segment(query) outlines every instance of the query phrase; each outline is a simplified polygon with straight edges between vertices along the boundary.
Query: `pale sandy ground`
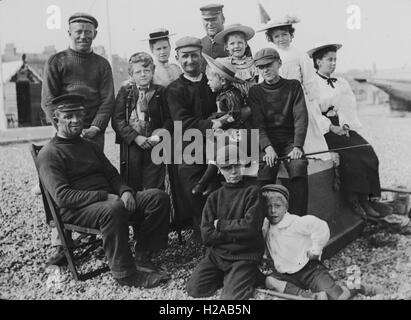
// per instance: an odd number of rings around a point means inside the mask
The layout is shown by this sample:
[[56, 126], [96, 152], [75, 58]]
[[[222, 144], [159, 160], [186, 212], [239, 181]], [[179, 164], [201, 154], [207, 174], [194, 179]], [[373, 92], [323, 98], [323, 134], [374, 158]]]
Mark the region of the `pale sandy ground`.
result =
[[[65, 268], [60, 269], [60, 283], [55, 284], [48, 282], [51, 269], [45, 269], [44, 263], [52, 251], [50, 245], [49, 230], [44, 221], [43, 208], [39, 197], [33, 196], [30, 191], [37, 179], [32, 160], [28, 150], [28, 144], [0, 146], [0, 298], [11, 299], [187, 299], [184, 286], [193, 268], [198, 262], [202, 253], [202, 248], [193, 244], [189, 231], [185, 234], [186, 244], [182, 246], [177, 243], [175, 233], [170, 233], [170, 246], [160, 257], [162, 262], [174, 277], [169, 283], [159, 288], [144, 290], [126, 288], [116, 285], [109, 272], [85, 282], [75, 282]], [[343, 270], [335, 273], [336, 277], [341, 281], [346, 278], [345, 268], [355, 264], [361, 268], [363, 281], [381, 285], [384, 289], [383, 294], [374, 298], [383, 299], [398, 299], [411, 297], [411, 254], [409, 250], [411, 243], [410, 236], [394, 235], [371, 228], [370, 231], [391, 239], [391, 246], [377, 247], [370, 246], [368, 237], [361, 237], [330, 260], [325, 262], [332, 270]], [[411, 136], [411, 117], [391, 116], [386, 106], [361, 106], [360, 117], [364, 126], [362, 133], [374, 147], [380, 159], [380, 171], [382, 186], [388, 186], [404, 185], [411, 189], [411, 150], [410, 146]], [[107, 135], [106, 152], [111, 160], [118, 166], [118, 147], [113, 145], [114, 139], [113, 134]], [[391, 259], [369, 266], [364, 266], [371, 262], [380, 260], [387, 257]], [[262, 294], [258, 294], [256, 299], [269, 299]], [[93, 260], [93, 264], [101, 264], [100, 260]], [[365, 299], [361, 295], [357, 299]]]

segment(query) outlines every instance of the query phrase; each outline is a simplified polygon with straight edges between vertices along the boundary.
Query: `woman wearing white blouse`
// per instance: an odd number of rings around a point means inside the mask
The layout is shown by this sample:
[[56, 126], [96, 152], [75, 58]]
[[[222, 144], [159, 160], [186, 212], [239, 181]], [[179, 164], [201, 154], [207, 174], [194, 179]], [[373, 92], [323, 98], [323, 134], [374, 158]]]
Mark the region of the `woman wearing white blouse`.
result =
[[[319, 103], [322, 115], [317, 119], [330, 149], [359, 145], [369, 143], [356, 132], [361, 126], [357, 113], [355, 97], [349, 84], [345, 79], [338, 77], [330, 77], [336, 68], [337, 50], [343, 46], [339, 44], [326, 44], [311, 49], [308, 53], [314, 62], [314, 66], [317, 71], [317, 79], [319, 91]], [[370, 206], [369, 197], [379, 197], [381, 192], [378, 168], [379, 164], [378, 157], [371, 146], [354, 149], [340, 151], [340, 173], [343, 190], [354, 211], [362, 216], [369, 215], [377, 218], [380, 214]]]

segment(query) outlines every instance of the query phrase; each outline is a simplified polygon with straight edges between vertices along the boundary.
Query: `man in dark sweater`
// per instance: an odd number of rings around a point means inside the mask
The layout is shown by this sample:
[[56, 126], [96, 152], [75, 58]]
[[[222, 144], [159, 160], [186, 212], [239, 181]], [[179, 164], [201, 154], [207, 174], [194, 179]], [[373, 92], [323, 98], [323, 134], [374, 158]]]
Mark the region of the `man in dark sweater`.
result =
[[125, 185], [117, 171], [97, 145], [93, 142], [80, 138], [85, 118], [84, 97], [77, 95], [68, 94], [55, 98], [52, 102], [56, 110], [54, 118], [57, 126], [57, 135], [40, 151], [38, 158], [40, 179], [58, 207], [63, 222], [81, 226], [100, 229], [103, 239], [103, 246], [112, 274], [119, 284], [138, 287], [153, 287], [168, 278], [156, 272], [149, 273], [137, 272], [128, 242], [129, 238], [129, 231], [128, 222], [130, 218], [139, 225], [138, 233], [135, 237], [137, 241], [136, 250], [139, 255], [143, 252], [158, 250], [167, 246], [169, 223], [169, 211], [170, 207], [168, 195], [164, 192], [156, 189], [140, 192], [134, 196], [131, 188]]
[[[202, 59], [201, 54], [202, 47], [200, 39], [189, 37], [184, 37], [176, 42], [177, 59], [182, 67], [184, 73], [176, 80], [169, 85], [167, 89], [167, 99], [172, 119], [181, 123], [183, 132], [192, 128], [200, 130], [203, 135], [205, 143], [206, 129], [217, 129], [221, 127], [223, 121], [229, 117], [229, 114], [218, 119], [209, 120], [208, 118], [211, 114], [217, 111], [216, 100], [214, 95], [207, 84], [208, 80], [206, 76], [202, 73], [200, 68]], [[176, 180], [176, 186], [180, 185], [182, 195], [178, 197], [182, 200], [179, 207], [185, 208], [184, 213], [188, 213], [189, 217], [177, 217], [181, 220], [185, 220], [192, 217], [193, 221], [195, 239], [200, 241], [200, 228], [201, 215], [205, 202], [205, 197], [199, 196], [195, 196], [191, 193], [193, 188], [203, 175], [207, 167], [204, 160], [200, 163], [188, 164], [184, 163], [178, 165], [178, 173], [173, 175]], [[183, 141], [183, 150], [191, 142]]]
[[187, 291], [190, 296], [198, 298], [214, 295], [215, 291], [224, 285], [221, 299], [240, 300], [251, 298], [257, 285], [264, 283], [264, 278], [258, 269], [258, 265], [264, 252], [264, 241], [262, 235], [262, 228], [264, 215], [259, 188], [254, 185], [247, 185], [242, 179], [242, 173], [244, 169], [243, 157], [235, 145], [229, 145], [217, 150], [216, 164], [227, 182], [221, 188], [213, 192], [209, 197], [204, 208], [201, 226], [201, 232], [204, 244], [208, 247], [206, 255], [193, 272], [187, 286]]
[[276, 158], [286, 156], [290, 157], [290, 161], [283, 161], [284, 165], [287, 170], [291, 180], [291, 189], [290, 212], [297, 215], [305, 215], [307, 211], [308, 193], [307, 160], [302, 158], [303, 154], [303, 147], [306, 135], [308, 123], [308, 117], [303, 90], [298, 80], [289, 80], [279, 77], [279, 69], [281, 65], [281, 60], [277, 50], [268, 47], [257, 52], [254, 59], [256, 65], [265, 82], [251, 87], [249, 94], [249, 102], [255, 127], [259, 129], [261, 156], [258, 178], [261, 185], [275, 183], [280, 163]]
[[91, 46], [97, 34], [98, 21], [93, 17], [84, 13], [75, 13], [69, 19], [69, 34], [71, 41], [69, 48], [51, 56], [45, 66], [42, 87], [42, 108], [51, 122], [52, 122], [54, 108], [51, 102], [57, 96], [73, 93], [85, 96], [85, 107], [86, 111], [85, 124], [85, 128], [82, 133], [83, 137], [95, 141], [103, 151], [104, 147], [104, 134], [114, 108], [114, 88], [112, 72], [110, 65], [106, 59], [92, 51]]

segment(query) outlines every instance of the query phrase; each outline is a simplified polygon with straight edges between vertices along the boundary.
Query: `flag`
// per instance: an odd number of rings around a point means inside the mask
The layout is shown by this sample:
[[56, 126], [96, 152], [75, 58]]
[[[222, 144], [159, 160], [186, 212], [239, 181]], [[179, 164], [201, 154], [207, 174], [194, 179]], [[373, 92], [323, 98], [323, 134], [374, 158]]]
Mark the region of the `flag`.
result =
[[265, 24], [271, 20], [270, 16], [268, 14], [264, 8], [261, 4], [262, 3], [258, 3], [260, 14], [260, 19], [262, 24]]

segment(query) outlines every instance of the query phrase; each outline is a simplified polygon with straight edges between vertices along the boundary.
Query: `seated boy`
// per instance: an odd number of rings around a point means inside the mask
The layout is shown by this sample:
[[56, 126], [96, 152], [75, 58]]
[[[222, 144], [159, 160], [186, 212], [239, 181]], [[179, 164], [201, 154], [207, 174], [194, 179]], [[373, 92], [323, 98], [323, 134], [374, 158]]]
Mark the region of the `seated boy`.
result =
[[[245, 163], [240, 160], [233, 164], [239, 153], [238, 148], [234, 145], [228, 145], [218, 150], [216, 162], [227, 183], [208, 197], [202, 216], [201, 231], [203, 242], [208, 248], [206, 255], [193, 272], [187, 286], [188, 295], [199, 298], [213, 295], [217, 289], [223, 287], [221, 298], [238, 300], [247, 299], [253, 296], [256, 286], [264, 281], [258, 267], [264, 251], [264, 242], [261, 231], [264, 215], [261, 199], [261, 194], [257, 186], [246, 186], [242, 179], [242, 172]], [[244, 159], [240, 153], [239, 158]]]
[[297, 295], [307, 296], [307, 293], [299, 288], [310, 289], [313, 293], [322, 292], [322, 295], [317, 296], [313, 295], [314, 298], [324, 298], [323, 293], [325, 292], [328, 298], [334, 300], [346, 300], [358, 293], [369, 295], [376, 294], [377, 289], [362, 284], [360, 288], [350, 290], [346, 287], [337, 285], [323, 264], [319, 260], [323, 249], [329, 240], [330, 232], [326, 222], [312, 215], [308, 215], [301, 217], [288, 213], [289, 192], [284, 186], [271, 184], [261, 188], [262, 196], [267, 205], [266, 217], [263, 227], [263, 234], [268, 251], [273, 261], [276, 270], [266, 278], [265, 283], [267, 288], [286, 293]]
[[[242, 95], [240, 90], [233, 86], [234, 83], [243, 83], [244, 81], [235, 76], [235, 70], [231, 64], [224, 59], [219, 58], [215, 60], [203, 53], [204, 58], [207, 62], [206, 74], [208, 79], [208, 84], [212, 92], [217, 93], [216, 102], [219, 110], [208, 118], [213, 119], [218, 119], [222, 117], [224, 119], [222, 128], [223, 132], [215, 132], [213, 139], [219, 134], [223, 134], [228, 137], [227, 133], [230, 133], [230, 138], [239, 138], [238, 130], [232, 130], [228, 132], [225, 130], [232, 129], [246, 129], [246, 120], [251, 114], [251, 109], [246, 104], [245, 100]], [[217, 176], [217, 168], [212, 162], [214, 161], [209, 161], [208, 167], [202, 177], [195, 186], [191, 192], [195, 195], [202, 195], [207, 196], [216, 188], [215, 179]]]

